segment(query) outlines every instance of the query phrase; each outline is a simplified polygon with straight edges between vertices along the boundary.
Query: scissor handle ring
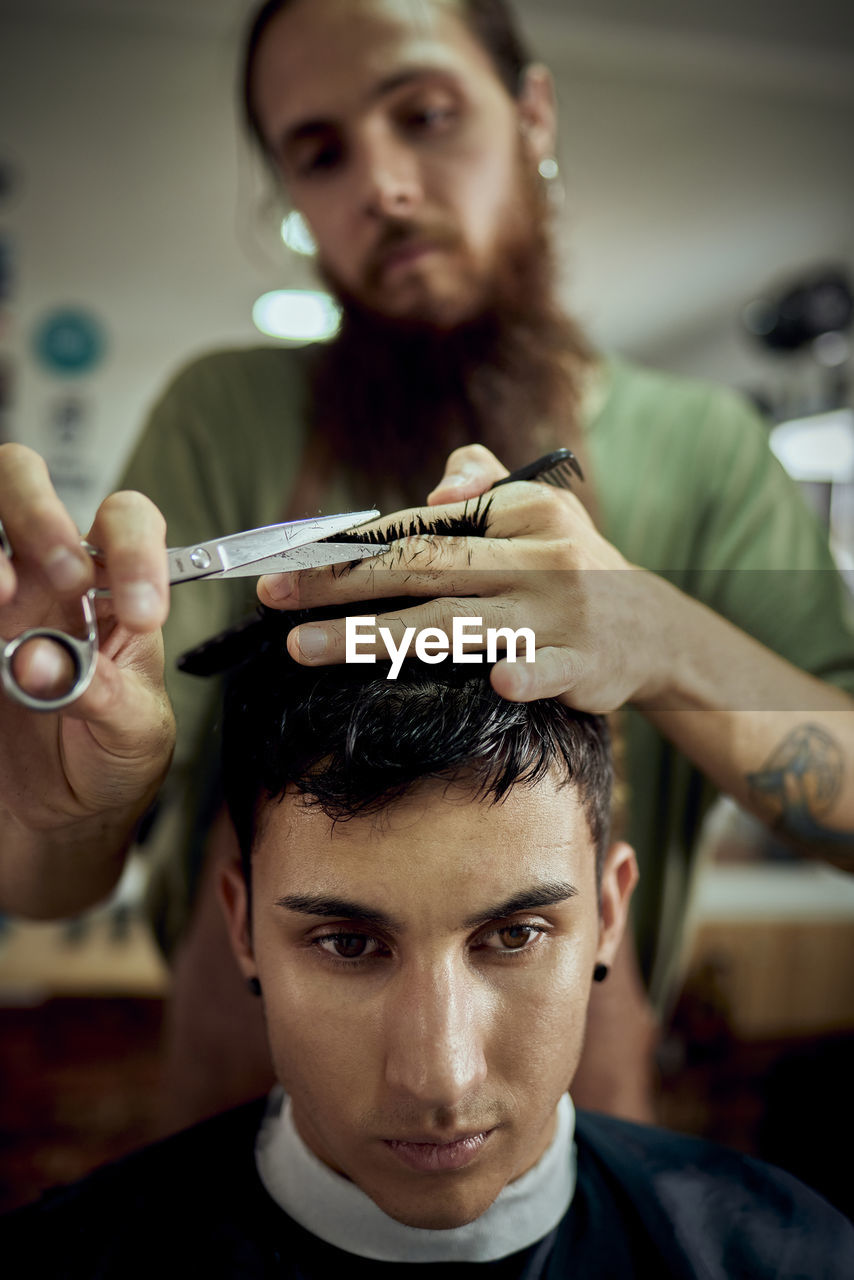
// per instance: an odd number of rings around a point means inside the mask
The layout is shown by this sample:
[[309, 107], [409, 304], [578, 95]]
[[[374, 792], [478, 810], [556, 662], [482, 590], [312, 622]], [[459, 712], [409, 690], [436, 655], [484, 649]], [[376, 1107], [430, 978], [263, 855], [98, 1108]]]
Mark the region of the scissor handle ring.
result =
[[[27, 630], [5, 645], [0, 653], [0, 682], [5, 693], [20, 705], [32, 710], [48, 712], [64, 709], [80, 697], [90, 684], [95, 672], [98, 649], [97, 627], [90, 592], [80, 598], [87, 629], [86, 640], [78, 639], [54, 628], [35, 628]], [[21, 687], [14, 675], [12, 664], [14, 656], [23, 645], [35, 639], [46, 639], [57, 645], [67, 653], [74, 664], [74, 676], [69, 690], [63, 695], [53, 698], [38, 698]]]

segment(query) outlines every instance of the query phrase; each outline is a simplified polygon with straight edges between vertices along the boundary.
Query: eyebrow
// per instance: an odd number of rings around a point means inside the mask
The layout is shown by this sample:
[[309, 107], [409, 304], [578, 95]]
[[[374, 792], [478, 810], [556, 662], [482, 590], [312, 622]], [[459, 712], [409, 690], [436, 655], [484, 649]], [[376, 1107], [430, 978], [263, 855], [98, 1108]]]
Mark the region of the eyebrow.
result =
[[[444, 74], [442, 69], [426, 65], [406, 69], [384, 78], [373, 87], [366, 96], [366, 103], [370, 105], [410, 83], [435, 74]], [[325, 132], [335, 122], [322, 118], [317, 118], [304, 121], [287, 128], [280, 134], [277, 149], [282, 150], [302, 140], [314, 137]]]
[[[275, 905], [304, 915], [323, 917], [337, 917], [361, 922], [396, 934], [404, 931], [404, 925], [392, 915], [353, 900], [320, 894], [292, 894], [277, 899]], [[497, 919], [502, 919], [524, 911], [531, 911], [563, 902], [577, 895], [578, 890], [571, 883], [550, 881], [533, 885], [496, 904], [487, 907], [464, 920], [461, 927], [470, 929]]]

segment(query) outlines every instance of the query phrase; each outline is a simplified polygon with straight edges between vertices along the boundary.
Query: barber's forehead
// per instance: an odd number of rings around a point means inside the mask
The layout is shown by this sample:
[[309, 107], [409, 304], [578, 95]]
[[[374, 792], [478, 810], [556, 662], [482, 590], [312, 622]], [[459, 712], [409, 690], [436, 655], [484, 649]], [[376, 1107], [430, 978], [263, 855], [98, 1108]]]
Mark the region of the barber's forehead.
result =
[[298, 0], [275, 16], [260, 44], [269, 57], [269, 45], [276, 43], [283, 58], [296, 46], [310, 42], [312, 58], [318, 64], [325, 59], [332, 60], [343, 52], [357, 56], [362, 66], [374, 54], [379, 60], [397, 47], [413, 60], [419, 57], [448, 58], [453, 50], [457, 60], [476, 58], [491, 62], [480, 41], [466, 23], [458, 0]]
[[269, 142], [275, 143], [282, 128], [300, 119], [353, 112], [363, 105], [362, 98], [389, 77], [408, 70], [433, 69], [467, 83], [475, 67], [493, 77], [495, 72], [490, 55], [464, 21], [457, 0], [302, 0], [278, 13], [260, 42], [254, 77], [254, 98]]
[[414, 26], [429, 27], [442, 14], [461, 12], [461, 0], [299, 0], [285, 10], [293, 12], [310, 8], [312, 12], [321, 15], [344, 16], [351, 20], [363, 16]]
[[320, 26], [331, 28], [345, 23], [350, 31], [358, 30], [360, 26], [384, 26], [388, 30], [436, 37], [439, 32], [453, 30], [449, 22], [467, 28], [461, 3], [457, 0], [296, 0], [274, 16], [270, 25], [309, 18]]

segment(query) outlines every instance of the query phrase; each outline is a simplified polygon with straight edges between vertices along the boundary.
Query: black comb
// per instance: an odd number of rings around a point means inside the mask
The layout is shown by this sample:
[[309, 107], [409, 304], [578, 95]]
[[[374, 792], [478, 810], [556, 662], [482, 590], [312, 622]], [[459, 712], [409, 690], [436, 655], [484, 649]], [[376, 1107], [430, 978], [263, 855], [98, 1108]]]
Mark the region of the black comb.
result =
[[577, 458], [569, 449], [562, 448], [543, 456], [511, 473], [506, 477], [494, 483], [491, 489], [513, 482], [535, 480], [555, 487], [572, 490], [571, 478], [573, 474], [583, 482], [584, 476]]

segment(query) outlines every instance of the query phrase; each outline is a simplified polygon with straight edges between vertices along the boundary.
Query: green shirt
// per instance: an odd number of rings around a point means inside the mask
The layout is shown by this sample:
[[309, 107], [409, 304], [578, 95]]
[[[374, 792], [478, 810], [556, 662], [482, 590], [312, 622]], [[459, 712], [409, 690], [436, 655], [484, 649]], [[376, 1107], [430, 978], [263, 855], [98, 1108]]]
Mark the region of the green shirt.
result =
[[[854, 640], [845, 588], [834, 568], [822, 529], [768, 448], [766, 428], [744, 399], [724, 389], [608, 360], [587, 396], [585, 430], [603, 532], [631, 562], [660, 573], [798, 666], [854, 692]], [[184, 368], [156, 405], [122, 482], [149, 495], [167, 517], [169, 545], [185, 544], [311, 512], [294, 511], [294, 487], [311, 421], [303, 351], [271, 347], [211, 354]], [[254, 578], [183, 585], [175, 591], [166, 633], [167, 678], [180, 729], [176, 757], [154, 841], [157, 862], [155, 915], [161, 939], [168, 951], [184, 925], [199, 867], [206, 816], [220, 804], [218, 795], [205, 795], [219, 696], [218, 684], [177, 673], [175, 656], [249, 613], [255, 605]], [[625, 710], [625, 772], [629, 796], [627, 837], [637, 849], [642, 875], [633, 906], [641, 966], [659, 996], [678, 945], [698, 825], [713, 793], [699, 773], [632, 708]], [[323, 494], [326, 513], [352, 506], [345, 475], [333, 477]]]

